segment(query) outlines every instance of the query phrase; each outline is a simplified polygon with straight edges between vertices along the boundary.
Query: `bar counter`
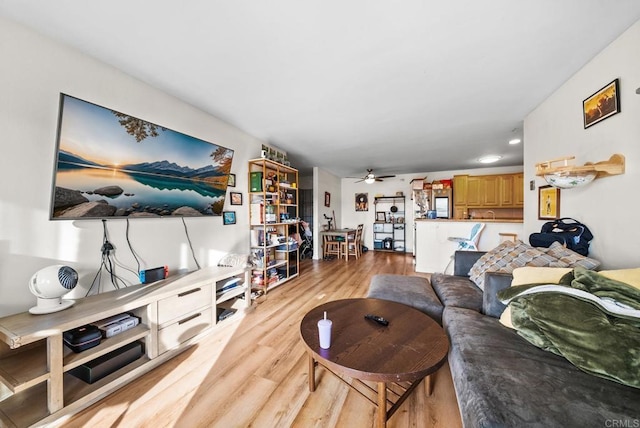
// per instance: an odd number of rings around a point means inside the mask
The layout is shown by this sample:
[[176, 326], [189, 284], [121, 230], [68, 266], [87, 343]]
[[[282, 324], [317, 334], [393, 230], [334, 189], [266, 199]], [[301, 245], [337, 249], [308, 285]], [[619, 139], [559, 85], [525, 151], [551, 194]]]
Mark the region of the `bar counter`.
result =
[[415, 271], [426, 273], [443, 272], [448, 267], [445, 273], [453, 273], [453, 263], [449, 264], [451, 258], [458, 246], [457, 242], [449, 241], [449, 237], [469, 238], [473, 225], [477, 223], [484, 223], [485, 225], [478, 242], [478, 250], [487, 251], [497, 246], [501, 241], [500, 233], [515, 234], [517, 239], [527, 242], [529, 237], [523, 237], [523, 221], [514, 219], [416, 219]]
[[524, 219], [501, 219], [485, 218], [463, 219], [434, 219], [420, 218], [415, 220], [415, 222], [460, 222], [483, 223], [515, 223], [522, 224]]

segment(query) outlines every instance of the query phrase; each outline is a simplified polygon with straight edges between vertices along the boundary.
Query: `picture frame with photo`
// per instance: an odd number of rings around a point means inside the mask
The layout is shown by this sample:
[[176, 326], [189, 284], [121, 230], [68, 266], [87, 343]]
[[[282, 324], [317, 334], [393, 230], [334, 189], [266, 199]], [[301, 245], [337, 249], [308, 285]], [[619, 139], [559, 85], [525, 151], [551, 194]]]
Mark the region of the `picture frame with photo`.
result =
[[356, 193], [355, 196], [355, 211], [368, 211], [368, 193]]
[[236, 175], [232, 173], [230, 174], [229, 175], [227, 185], [229, 187], [236, 187]]
[[376, 212], [376, 222], [386, 222], [386, 213], [384, 212]]
[[552, 186], [540, 186], [538, 189], [538, 220], [551, 220], [560, 218], [560, 189]]
[[242, 195], [242, 193], [238, 192], [230, 192], [230, 204], [233, 205], [242, 205], [243, 200]]
[[231, 225], [236, 224], [236, 212], [234, 211], [223, 211], [222, 215], [223, 217], [223, 225]]
[[616, 79], [611, 82], [600, 89], [583, 101], [583, 111], [584, 129], [596, 124], [620, 112], [620, 102], [619, 79]]

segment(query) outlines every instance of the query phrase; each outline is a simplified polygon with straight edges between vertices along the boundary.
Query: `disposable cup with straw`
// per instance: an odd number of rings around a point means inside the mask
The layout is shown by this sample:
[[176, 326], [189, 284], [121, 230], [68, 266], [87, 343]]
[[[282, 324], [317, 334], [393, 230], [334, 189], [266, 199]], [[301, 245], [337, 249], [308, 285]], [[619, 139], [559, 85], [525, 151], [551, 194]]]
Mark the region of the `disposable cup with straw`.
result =
[[321, 348], [326, 349], [330, 348], [331, 341], [331, 337], [332, 321], [327, 318], [327, 313], [325, 310], [324, 314], [324, 318], [318, 321], [319, 343]]

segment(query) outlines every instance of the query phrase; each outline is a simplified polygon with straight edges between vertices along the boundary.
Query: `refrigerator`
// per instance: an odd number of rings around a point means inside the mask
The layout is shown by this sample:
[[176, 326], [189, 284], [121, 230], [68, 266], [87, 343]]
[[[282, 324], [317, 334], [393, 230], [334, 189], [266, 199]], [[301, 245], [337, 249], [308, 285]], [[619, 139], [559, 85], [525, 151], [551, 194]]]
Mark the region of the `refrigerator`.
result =
[[433, 189], [432, 192], [433, 209], [436, 211], [436, 218], [443, 218], [447, 219], [452, 218], [452, 188], [444, 188], [442, 189]]

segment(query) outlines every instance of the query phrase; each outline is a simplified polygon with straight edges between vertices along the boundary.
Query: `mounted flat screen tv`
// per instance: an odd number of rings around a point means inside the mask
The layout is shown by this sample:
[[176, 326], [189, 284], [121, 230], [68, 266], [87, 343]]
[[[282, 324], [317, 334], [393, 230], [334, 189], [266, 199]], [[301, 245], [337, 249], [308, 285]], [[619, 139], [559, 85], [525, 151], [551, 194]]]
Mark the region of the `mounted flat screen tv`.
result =
[[50, 219], [72, 219], [185, 216], [220, 216], [223, 210], [227, 184], [233, 157], [233, 150], [174, 131], [129, 115], [93, 104], [65, 94], [61, 94]]

